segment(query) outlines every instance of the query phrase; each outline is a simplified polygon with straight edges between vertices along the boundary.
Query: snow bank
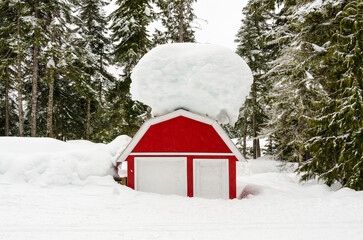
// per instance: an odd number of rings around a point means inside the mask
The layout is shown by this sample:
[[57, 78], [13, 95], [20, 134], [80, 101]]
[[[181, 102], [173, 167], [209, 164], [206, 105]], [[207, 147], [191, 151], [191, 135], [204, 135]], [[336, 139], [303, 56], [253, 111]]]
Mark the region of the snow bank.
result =
[[92, 176], [96, 176], [101, 177], [113, 174], [113, 166], [115, 163], [117, 155], [126, 147], [130, 140], [129, 136], [120, 136], [112, 142], [108, 144], [97, 144], [86, 141], [77, 141], [65, 142], [49, 138], [29, 138], [7, 137], [0, 137], [0, 183], [4, 183], [27, 182], [42, 186], [55, 185], [80, 184], [85, 180]]
[[266, 155], [257, 159], [249, 159], [247, 163], [237, 162], [237, 198], [243, 198], [258, 197], [262, 199], [266, 198], [283, 199], [290, 198], [294, 199], [309, 198], [318, 198], [332, 195], [336, 190], [341, 188], [341, 185], [337, 183], [330, 187], [318, 180], [311, 180], [307, 182], [300, 182], [300, 177], [295, 172], [298, 166], [298, 163], [287, 163], [283, 164], [282, 162], [274, 160], [271, 155]]
[[[345, 188], [335, 191], [323, 184], [312, 183], [301, 185], [292, 169], [281, 171], [276, 167], [279, 163], [266, 156], [244, 164], [250, 167], [250, 172], [238, 171], [238, 184], [249, 184], [245, 187], [247, 196], [241, 200], [204, 199], [140, 192], [115, 183], [111, 177], [89, 178], [83, 186], [71, 185], [44, 188], [28, 184], [0, 184], [0, 240], [21, 240], [28, 239], [47, 240], [56, 240], [72, 239], [83, 240], [124, 239], [142, 240], [147, 239], [170, 240], [184, 240], [188, 239], [209, 240], [232, 239], [255, 240], [267, 239], [272, 240], [361, 240], [363, 232], [363, 191], [355, 191]], [[242, 167], [242, 162], [237, 165]]]
[[131, 76], [132, 80], [130, 91], [133, 99], [143, 102], [151, 107], [153, 115], [161, 115], [172, 111], [179, 108], [183, 108], [200, 114], [207, 115], [215, 119], [224, 124], [228, 123], [232, 125], [237, 121], [240, 108], [249, 92], [253, 77], [250, 69], [243, 59], [229, 49], [211, 44], [181, 43], [177, 43], [158, 46], [146, 54], [135, 67]]

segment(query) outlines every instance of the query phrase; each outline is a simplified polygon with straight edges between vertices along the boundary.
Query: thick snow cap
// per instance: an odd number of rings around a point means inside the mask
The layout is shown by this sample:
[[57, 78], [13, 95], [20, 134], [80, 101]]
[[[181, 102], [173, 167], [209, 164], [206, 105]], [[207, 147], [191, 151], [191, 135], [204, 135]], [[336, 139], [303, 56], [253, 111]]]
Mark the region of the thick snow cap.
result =
[[180, 108], [184, 108], [193, 112], [208, 116], [215, 119], [220, 123], [234, 125], [238, 118], [239, 109], [248, 95], [250, 87], [253, 81], [253, 77], [250, 69], [244, 60], [230, 49], [215, 45], [209, 44], [185, 43], [176, 43], [157, 46], [144, 56], [135, 67], [131, 76], [132, 81], [130, 90], [133, 99], [145, 103], [151, 107], [153, 116], [162, 115]]

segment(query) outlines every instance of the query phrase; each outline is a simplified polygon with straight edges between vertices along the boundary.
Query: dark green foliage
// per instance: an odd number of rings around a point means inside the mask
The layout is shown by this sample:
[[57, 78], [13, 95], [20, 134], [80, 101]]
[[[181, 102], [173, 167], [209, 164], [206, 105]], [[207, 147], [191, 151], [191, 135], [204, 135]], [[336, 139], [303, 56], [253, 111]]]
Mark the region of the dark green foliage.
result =
[[108, 109], [108, 113], [106, 114], [107, 124], [101, 129], [99, 134], [105, 136], [108, 141], [121, 134], [125, 134], [133, 136], [145, 120], [147, 115], [148, 107], [136, 101], [133, 101], [129, 93], [130, 89], [132, 70], [139, 60], [151, 49], [152, 45], [147, 27], [154, 19], [154, 13], [149, 0], [135, 1], [117, 0], [118, 8], [110, 16], [110, 20], [112, 20], [112, 24], [110, 28], [112, 32], [111, 39], [114, 44], [115, 42], [112, 55], [114, 64], [123, 68], [123, 73], [110, 90], [107, 95]]
[[117, 3], [120, 7], [112, 13], [109, 18], [113, 22], [110, 28], [112, 31], [111, 41], [115, 43], [113, 53], [115, 61], [125, 68], [123, 72], [130, 73], [138, 61], [151, 47], [151, 43], [147, 27], [152, 21], [154, 17], [153, 16], [152, 8], [149, 0], [132, 1], [118, 0]]
[[[362, 128], [362, 41], [362, 1], [341, 0], [334, 3], [330, 1], [296, 0], [280, 0], [273, 1], [251, 0], [244, 10], [246, 17], [238, 34], [239, 54], [247, 59], [252, 71], [263, 69], [260, 75], [254, 74], [257, 91], [251, 91], [251, 99], [256, 94], [262, 93], [265, 109], [270, 119], [263, 130], [270, 134], [269, 152], [274, 153], [277, 158], [284, 161], [295, 161], [301, 164], [298, 170], [304, 181], [316, 177], [330, 185], [337, 181], [343, 185], [359, 190], [363, 189]], [[249, 110], [246, 105], [242, 110], [238, 124], [243, 129], [246, 124], [251, 124], [251, 117], [245, 118], [245, 114], [258, 113], [255, 109]], [[259, 90], [260, 79], [267, 79], [267, 87], [265, 91]], [[255, 50], [263, 48], [262, 54]], [[254, 134], [249, 130], [246, 134]], [[277, 5], [279, 10], [274, 9]], [[266, 24], [255, 24], [261, 22]]]
[[[244, 58], [251, 69], [254, 78], [249, 99], [246, 100], [240, 112], [240, 119], [237, 124], [237, 127], [243, 132], [242, 135], [247, 134], [251, 137], [256, 137], [262, 133], [262, 128], [266, 125], [267, 119], [266, 108], [269, 101], [267, 91], [270, 87], [270, 83], [265, 75], [268, 70], [268, 64], [267, 64], [271, 57], [272, 51], [271, 47], [266, 45], [266, 33], [271, 30], [271, 26], [267, 23], [274, 9], [274, 5], [271, 6], [271, 1], [259, 0], [250, 0], [242, 12], [245, 17], [242, 21], [242, 24], [236, 36], [238, 38], [234, 41], [238, 43], [236, 52], [243, 58]], [[253, 151], [257, 151], [256, 146]]]
[[363, 87], [362, 83], [363, 35], [363, 3], [360, 1], [343, 1], [342, 4], [326, 6], [328, 12], [334, 10], [338, 13], [332, 22], [330, 30], [330, 41], [326, 44], [327, 52], [327, 56], [324, 60], [325, 79], [321, 84], [326, 94], [326, 98], [325, 105], [319, 108], [316, 115], [309, 122], [313, 129], [311, 133], [313, 136], [309, 142], [312, 158], [301, 166], [299, 170], [303, 175], [303, 179], [308, 179], [316, 176], [330, 184], [337, 180], [344, 185], [359, 190], [363, 190], [363, 126], [362, 121], [363, 109], [362, 93]]
[[[78, 27], [74, 30], [80, 37], [76, 38], [74, 42], [76, 47], [77, 57], [77, 72], [81, 75], [75, 83], [76, 89], [84, 98], [84, 104], [90, 101], [90, 112], [87, 112], [87, 106], [84, 105], [84, 120], [86, 133], [86, 137], [95, 141], [100, 141], [104, 140], [97, 137], [99, 129], [103, 127], [106, 113], [106, 107], [105, 98], [109, 89], [109, 85], [115, 80], [107, 70], [110, 60], [110, 46], [111, 42], [106, 36], [107, 31], [106, 27], [107, 23], [107, 19], [102, 9], [107, 3], [106, 1], [86, 0], [79, 3], [78, 8], [79, 14], [75, 22]], [[86, 119], [89, 113], [90, 119]]]
[[326, 50], [324, 44], [326, 40], [329, 27], [328, 23], [332, 13], [323, 13], [319, 7], [316, 9], [310, 6], [313, 1], [303, 1], [289, 2], [287, 1], [276, 17], [275, 26], [275, 30], [268, 35], [269, 44], [278, 44], [279, 47], [272, 62], [271, 70], [267, 74], [275, 86], [270, 90], [271, 102], [270, 116], [275, 116], [270, 123], [270, 127], [273, 132], [273, 138], [276, 149], [275, 153], [278, 158], [287, 161], [295, 161], [301, 163], [309, 154], [309, 150], [306, 146], [307, 141], [312, 136], [308, 133], [310, 127], [307, 122], [316, 112], [315, 108], [325, 100], [321, 90], [321, 82], [324, 77], [324, 73], [321, 68], [321, 64], [326, 55]]
[[[29, 19], [25, 18], [30, 15], [30, 6], [28, 1], [14, 1], [8, 0], [0, 2], [0, 82], [0, 135], [6, 135], [4, 134], [14, 135], [18, 133], [17, 113], [19, 112], [17, 101], [15, 96], [17, 84], [17, 70], [15, 66], [18, 60], [25, 61], [28, 54], [29, 56], [30, 36], [30, 24]], [[9, 128], [9, 133], [6, 133], [6, 124]], [[22, 63], [23, 70], [27, 70]], [[7, 108], [8, 115], [6, 118], [6, 109]]]
[[165, 29], [165, 31], [156, 30], [154, 34], [154, 39], [153, 41], [155, 45], [168, 43], [183, 42], [195, 42], [195, 31], [192, 25], [196, 17], [193, 8], [193, 4], [197, 0], [156, 0], [156, 4], [159, 8], [160, 12], [157, 16], [160, 21]]

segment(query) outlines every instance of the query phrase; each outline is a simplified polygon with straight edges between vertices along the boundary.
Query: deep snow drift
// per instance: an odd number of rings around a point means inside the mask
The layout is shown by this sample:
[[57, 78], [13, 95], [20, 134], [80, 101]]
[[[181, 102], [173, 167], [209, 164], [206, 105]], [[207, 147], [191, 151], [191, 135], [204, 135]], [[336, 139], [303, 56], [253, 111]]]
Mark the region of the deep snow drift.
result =
[[[289, 240], [304, 239], [315, 240], [361, 240], [363, 233], [363, 191], [358, 192], [345, 188], [331, 188], [314, 181], [299, 185], [299, 179], [293, 171], [296, 166], [290, 165], [281, 170], [278, 163], [267, 156], [244, 163], [237, 163], [237, 181], [238, 195], [244, 192], [244, 198], [240, 200], [203, 199], [138, 192], [117, 184], [107, 173], [116, 152], [122, 151], [129, 139], [123, 136], [109, 144], [95, 144], [85, 141], [63, 142], [47, 138], [40, 139], [0, 138], [0, 240], [45, 239], [75, 239], [80, 240], [111, 239], [233, 239], [259, 240], [264, 239]], [[88, 176], [79, 173], [88, 169]]]
[[83, 140], [65, 142], [49, 138], [29, 138], [7, 137], [0, 137], [0, 182], [12, 183], [19, 182], [27, 182], [43, 186], [73, 184], [81, 184], [90, 177], [100, 177], [109, 176], [113, 174], [115, 162], [118, 155], [126, 146], [131, 139], [127, 136], [120, 136], [108, 144], [98, 144]]
[[130, 90], [133, 99], [143, 102], [151, 107], [153, 115], [160, 115], [182, 108], [211, 117], [224, 124], [228, 123], [233, 125], [238, 119], [239, 109], [248, 95], [253, 79], [253, 77], [250, 69], [243, 59], [231, 50], [220, 46], [208, 44], [186, 43], [176, 43], [174, 44], [160, 45], [148, 52], [139, 62], [133, 70], [131, 77], [132, 81]]

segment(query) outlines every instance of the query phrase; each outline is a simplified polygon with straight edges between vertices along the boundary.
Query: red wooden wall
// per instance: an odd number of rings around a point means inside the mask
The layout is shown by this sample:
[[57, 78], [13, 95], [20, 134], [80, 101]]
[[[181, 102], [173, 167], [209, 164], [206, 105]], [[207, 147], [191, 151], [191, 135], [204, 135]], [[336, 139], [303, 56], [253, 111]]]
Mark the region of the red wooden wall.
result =
[[150, 126], [150, 127], [135, 147], [132, 152], [184, 152], [207, 153], [230, 153], [232, 152], [212, 126], [198, 121], [181, 116], [175, 118]]

